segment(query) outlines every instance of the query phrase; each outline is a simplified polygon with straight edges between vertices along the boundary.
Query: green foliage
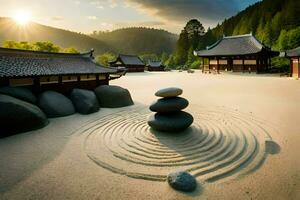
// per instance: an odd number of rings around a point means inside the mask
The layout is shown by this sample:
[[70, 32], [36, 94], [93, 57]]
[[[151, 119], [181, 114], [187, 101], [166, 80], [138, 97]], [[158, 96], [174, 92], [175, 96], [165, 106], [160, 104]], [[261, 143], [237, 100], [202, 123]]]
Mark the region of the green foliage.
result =
[[205, 30], [203, 26], [198, 20], [194, 19], [191, 19], [186, 25], [182, 31], [177, 42], [176, 47], [174, 62], [176, 62], [174, 64], [179, 66], [182, 65], [190, 65], [193, 61], [194, 63], [195, 56], [193, 55], [193, 51], [198, 47], [201, 41], [201, 39], [205, 33]]
[[23, 41], [19, 42], [15, 41], [5, 41], [2, 46], [2, 47], [7, 48], [19, 49], [26, 50], [38, 51], [47, 52], [55, 52], [74, 53], [78, 53], [78, 51], [74, 48], [73, 47], [67, 48], [64, 49], [50, 42], [45, 41], [39, 42], [29, 43], [31, 42]]
[[272, 59], [272, 66], [274, 71], [277, 72], [289, 72], [290, 70], [290, 60], [288, 58], [276, 57]]
[[176, 42], [178, 38], [178, 36], [163, 30], [161, 30], [150, 28], [141, 28], [143, 27], [136, 28], [125, 28], [112, 31], [94, 31], [90, 36], [109, 45], [113, 48], [115, 53], [132, 54], [138, 55], [151, 54], [161, 55], [165, 51], [168, 55], [174, 51]]
[[143, 54], [145, 55], [141, 55], [140, 57], [144, 63], [144, 64], [148, 64], [150, 60], [151, 61], [158, 61], [159, 59], [159, 57], [155, 54]]
[[168, 59], [169, 58], [167, 53], [163, 52], [162, 56], [161, 54], [161, 59], [160, 59], [163, 65], [166, 65], [166, 63]]
[[167, 67], [171, 69], [175, 69], [176, 65], [175, 62], [173, 54], [172, 56], [171, 54], [165, 64]]
[[33, 50], [37, 51], [50, 52], [60, 52], [61, 48], [57, 46], [50, 42], [35, 42], [33, 45]]
[[287, 31], [286, 30], [282, 30], [280, 33], [280, 35], [277, 41], [276, 48], [280, 50], [286, 50], [295, 48], [299, 46], [300, 44], [300, 27], [298, 27], [298, 28]]
[[101, 55], [98, 55], [96, 58], [96, 63], [100, 64], [100, 65], [108, 67], [109, 66], [109, 62], [114, 61], [116, 58], [117, 57], [113, 54], [109, 52], [105, 53]]
[[65, 53], [80, 53], [77, 51], [78, 50], [73, 47], [68, 47], [70, 48], [66, 48], [62, 51]]
[[34, 48], [33, 44], [30, 43], [25, 41], [18, 42], [14, 41], [4, 41], [2, 47], [7, 48], [17, 49], [28, 50], [33, 50]]
[[200, 69], [201, 65], [202, 65], [202, 61], [199, 59], [195, 60], [190, 66], [191, 69]]

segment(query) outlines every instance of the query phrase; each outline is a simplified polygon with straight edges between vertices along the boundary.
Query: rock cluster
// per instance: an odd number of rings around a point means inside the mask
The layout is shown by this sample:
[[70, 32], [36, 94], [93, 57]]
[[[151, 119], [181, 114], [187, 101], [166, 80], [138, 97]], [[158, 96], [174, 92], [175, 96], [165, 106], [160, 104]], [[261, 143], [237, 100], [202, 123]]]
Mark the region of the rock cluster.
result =
[[182, 94], [182, 90], [178, 88], [167, 88], [157, 91], [155, 95], [162, 98], [153, 103], [150, 107], [150, 111], [157, 112], [149, 118], [148, 122], [149, 126], [158, 131], [169, 132], [179, 132], [184, 130], [190, 126], [193, 122], [193, 116], [188, 113], [181, 110], [185, 109], [190, 103], [184, 98], [178, 96]]
[[12, 87], [8, 86], [0, 88], [0, 138], [9, 136], [15, 134], [33, 130], [46, 126], [49, 122], [47, 118], [65, 117], [73, 114], [77, 112], [85, 115], [97, 112], [102, 107], [115, 108], [132, 105], [133, 103], [130, 93], [127, 89], [117, 86], [110, 86], [104, 85], [96, 88], [95, 91], [91, 91], [87, 90], [74, 88], [70, 94], [65, 95], [54, 91], [44, 91], [36, 97], [30, 89], [23, 87]]

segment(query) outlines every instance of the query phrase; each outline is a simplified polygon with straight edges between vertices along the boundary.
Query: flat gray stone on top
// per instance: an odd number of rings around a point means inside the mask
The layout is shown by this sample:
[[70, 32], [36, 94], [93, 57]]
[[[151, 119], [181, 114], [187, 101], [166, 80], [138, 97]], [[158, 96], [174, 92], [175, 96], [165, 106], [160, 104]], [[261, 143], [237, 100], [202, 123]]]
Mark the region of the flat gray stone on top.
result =
[[161, 112], [159, 113], [166, 112], [170, 112], [179, 111], [185, 109], [189, 104], [188, 100], [185, 99], [180, 97], [172, 97], [168, 98], [162, 98], [153, 103], [150, 107], [150, 110], [154, 112]]
[[78, 113], [83, 114], [90, 114], [99, 111], [99, 104], [96, 96], [94, 92], [92, 91], [80, 89], [73, 89], [70, 95], [70, 99], [71, 99], [75, 108]]
[[161, 97], [175, 97], [181, 95], [183, 92], [183, 90], [179, 88], [173, 87], [168, 87], [170, 88], [165, 88], [160, 90], [155, 93], [156, 96]]
[[44, 127], [48, 124], [48, 120], [45, 114], [35, 105], [29, 103], [10, 96], [0, 94], [0, 137], [3, 137], [18, 133], [29, 131]]
[[73, 105], [71, 100], [64, 96], [64, 95], [54, 91], [46, 91], [39, 95], [38, 105], [46, 114], [49, 118], [61, 117], [71, 115], [75, 113], [75, 109]]
[[126, 89], [119, 86], [105, 85], [101, 85], [103, 86], [100, 86], [95, 89], [95, 93], [98, 99], [100, 106], [100, 107], [107, 108], [117, 108], [122, 107], [129, 106], [134, 104], [129, 91]]
[[191, 114], [181, 111], [177, 111], [179, 112], [165, 113], [154, 113], [156, 114], [150, 116], [148, 120], [148, 125], [155, 130], [165, 132], [178, 132], [182, 131], [186, 129], [192, 124], [194, 119], [193, 118]]
[[197, 182], [195, 178], [187, 172], [183, 171], [179, 172], [170, 173], [169, 176], [168, 174], [167, 180], [170, 186], [175, 189], [178, 190], [186, 192], [190, 192], [196, 189], [197, 185]]
[[16, 98], [22, 100], [26, 101], [33, 104], [36, 104], [37, 100], [37, 99], [33, 93], [27, 88], [21, 87], [15, 87], [5, 86], [0, 88], [0, 93], [8, 95]]

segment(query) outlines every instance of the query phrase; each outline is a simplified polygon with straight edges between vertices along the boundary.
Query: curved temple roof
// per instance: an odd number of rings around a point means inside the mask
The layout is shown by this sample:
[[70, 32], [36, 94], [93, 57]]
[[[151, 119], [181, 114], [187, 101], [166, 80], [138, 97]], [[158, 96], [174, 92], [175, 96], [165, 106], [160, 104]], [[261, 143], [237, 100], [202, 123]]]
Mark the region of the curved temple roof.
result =
[[212, 56], [227, 56], [242, 55], [246, 55], [255, 54], [261, 52], [264, 48], [268, 51], [272, 52], [272, 50], [264, 45], [251, 34], [250, 34], [245, 35], [231, 36], [224, 37], [211, 46], [207, 47], [207, 49], [196, 52], [195, 51], [195, 55], [204, 57], [207, 56], [207, 57]]
[[116, 73], [116, 69], [106, 68], [101, 66], [97, 64], [93, 61], [93, 49], [89, 52], [81, 54], [77, 53], [78, 54], [56, 53], [40, 52], [14, 49], [0, 48], [0, 77], [18, 77], [60, 75], [99, 74], [105, 74]]
[[294, 49], [288, 50], [286, 52], [286, 56], [289, 57], [300, 57], [300, 46]]
[[109, 63], [112, 64], [113, 64], [119, 61], [120, 59], [124, 65], [133, 65], [144, 66], [145, 64], [143, 62], [138, 56], [134, 55], [128, 55], [120, 54], [116, 60], [112, 62]]

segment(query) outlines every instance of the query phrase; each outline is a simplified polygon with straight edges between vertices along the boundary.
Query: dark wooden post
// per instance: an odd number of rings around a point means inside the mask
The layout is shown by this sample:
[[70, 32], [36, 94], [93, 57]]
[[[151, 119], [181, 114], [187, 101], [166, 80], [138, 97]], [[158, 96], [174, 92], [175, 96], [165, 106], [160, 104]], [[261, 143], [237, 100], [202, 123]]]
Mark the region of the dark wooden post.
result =
[[58, 76], [58, 81], [59, 85], [62, 85], [63, 84], [62, 77], [63, 76]]
[[202, 73], [204, 73], [204, 66], [205, 68], [204, 64], [205, 65], [204, 59], [206, 58], [202, 57]]
[[219, 58], [217, 56], [217, 73], [219, 73]]
[[39, 77], [35, 77], [33, 80], [33, 88], [34, 92], [39, 93], [41, 91], [40, 82], [40, 78]]
[[245, 70], [244, 57], [242, 57], [242, 66], [243, 74]]
[[209, 73], [211, 73], [210, 68], [210, 58], [208, 58], [208, 63], [209, 69]]
[[96, 85], [99, 86], [100, 85], [99, 74], [96, 74]]
[[105, 81], [106, 83], [104, 84], [109, 85], [109, 74], [105, 74]]

